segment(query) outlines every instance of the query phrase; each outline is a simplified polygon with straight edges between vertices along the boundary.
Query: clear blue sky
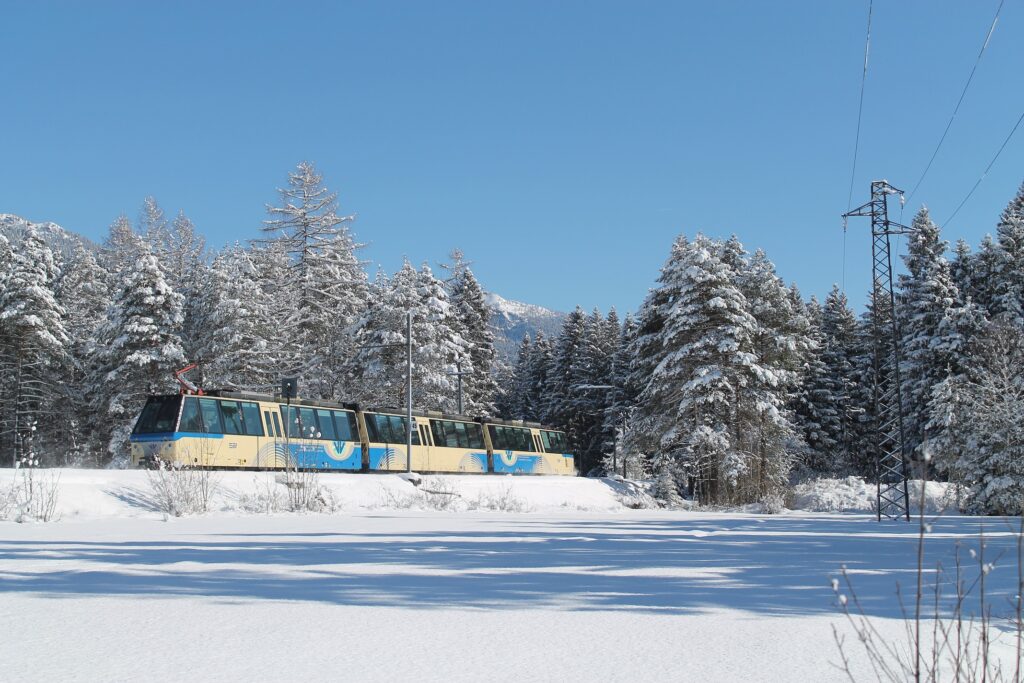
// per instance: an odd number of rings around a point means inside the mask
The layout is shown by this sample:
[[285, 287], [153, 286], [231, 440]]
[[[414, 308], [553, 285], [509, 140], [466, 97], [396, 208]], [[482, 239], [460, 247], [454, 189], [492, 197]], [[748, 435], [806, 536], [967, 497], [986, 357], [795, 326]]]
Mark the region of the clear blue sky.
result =
[[[838, 215], [846, 209], [868, 1], [750, 2], [294, 2], [35, 2], [5, 3], [0, 14], [0, 211], [58, 223], [97, 239], [120, 212], [136, 217], [144, 195], [154, 195], [169, 214], [182, 207], [215, 245], [254, 237], [287, 172], [302, 158], [316, 162], [369, 247], [363, 255], [392, 272], [405, 256], [437, 263], [455, 245], [467, 252], [485, 286], [505, 296], [564, 310], [576, 305], [635, 309], [654, 279], [677, 233], [738, 234], [749, 249], [764, 247], [786, 279], [819, 296], [842, 277], [843, 243]], [[876, 0], [854, 205], [867, 201], [869, 180], [881, 176], [909, 190], [931, 154], [979, 50], [998, 1]], [[942, 222], [970, 188], [1024, 108], [1024, 2], [1007, 0], [994, 36], [943, 150], [912, 204], [927, 203]], [[978, 243], [1024, 178], [1024, 131], [1020, 131], [944, 237]], [[847, 287], [859, 303], [869, 283], [868, 224], [855, 222], [847, 243]]]

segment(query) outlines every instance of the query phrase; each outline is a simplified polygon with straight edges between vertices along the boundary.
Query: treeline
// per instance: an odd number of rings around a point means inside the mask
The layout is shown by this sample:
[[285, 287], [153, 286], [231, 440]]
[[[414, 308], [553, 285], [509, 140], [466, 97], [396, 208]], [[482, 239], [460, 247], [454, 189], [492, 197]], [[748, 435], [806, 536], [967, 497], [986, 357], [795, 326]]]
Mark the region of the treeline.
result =
[[[558, 339], [524, 340], [507, 386], [512, 387], [501, 407], [515, 417], [555, 423], [567, 429], [585, 471], [618, 471], [632, 477], [656, 477], [659, 494], [669, 500], [684, 489], [706, 503], [729, 504], [762, 501], [777, 505], [793, 477], [858, 475], [873, 478], [876, 458], [873, 448], [874, 337], [871, 321], [874, 296], [862, 316], [855, 315], [844, 294], [834, 287], [823, 303], [804, 299], [795, 287], [786, 287], [763, 252], [747, 253], [737, 239], [717, 240], [700, 235], [677, 238], [659, 278], [636, 315], [619, 324], [614, 311], [607, 317], [574, 311]], [[975, 254], [962, 240], [948, 259], [948, 247], [925, 208], [916, 215], [897, 295], [906, 440], [911, 468], [959, 483], [966, 507], [985, 512], [1020, 514], [1024, 503], [1024, 186], [999, 218], [995, 238], [986, 237]]]
[[[55, 255], [31, 228], [15, 245], [0, 238], [0, 442], [5, 462], [41, 459], [48, 464], [100, 465], [125, 459], [127, 435], [147, 394], [176, 391], [171, 373], [189, 362], [198, 362], [203, 385], [273, 392], [283, 376], [299, 376], [303, 395], [389, 407], [405, 404], [405, 315], [413, 311], [413, 403], [420, 409], [456, 411], [456, 366], [462, 370], [465, 413], [539, 421], [566, 429], [581, 472], [656, 478], [660, 497], [671, 500], [683, 492], [714, 504], [779, 501], [793, 477], [852, 474], [873, 477], [873, 303], [858, 317], [837, 287], [821, 303], [784, 284], [764, 252], [747, 253], [737, 238], [677, 237], [657, 282], [634, 316], [573, 310], [557, 338], [525, 338], [511, 367], [497, 359], [483, 290], [462, 255], [455, 251], [442, 276], [407, 262], [394, 275], [368, 278], [351, 225], [311, 164], [301, 163], [268, 211], [261, 238], [211, 253], [184, 213], [168, 221], [155, 201], [147, 198], [139, 221], [117, 218], [100, 250]], [[959, 242], [952, 257], [926, 210], [918, 212], [898, 288], [905, 426], [912, 462], [962, 485], [967, 505], [989, 512], [1020, 512], [1024, 498], [1024, 350], [1024, 187], [975, 253]]]

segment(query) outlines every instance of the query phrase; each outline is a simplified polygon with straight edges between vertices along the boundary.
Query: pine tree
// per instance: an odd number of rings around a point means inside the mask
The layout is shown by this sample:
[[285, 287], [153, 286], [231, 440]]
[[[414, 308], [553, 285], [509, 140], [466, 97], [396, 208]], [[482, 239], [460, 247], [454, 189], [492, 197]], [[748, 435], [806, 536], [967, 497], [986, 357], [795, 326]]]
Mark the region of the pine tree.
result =
[[279, 190], [282, 207], [267, 206], [271, 218], [265, 221], [263, 231], [272, 236], [260, 242], [265, 245], [276, 243], [291, 259], [291, 277], [280, 286], [287, 285], [286, 308], [281, 311], [283, 319], [281, 331], [294, 341], [298, 354], [282, 354], [282, 374], [300, 375], [304, 393], [328, 397], [340, 391], [339, 367], [346, 365], [352, 349], [336, 337], [345, 336], [365, 307], [366, 279], [355, 253], [358, 247], [348, 230], [352, 217], [339, 217], [337, 213], [337, 195], [323, 186], [322, 177], [310, 162], [302, 162], [289, 175], [288, 186]]
[[494, 399], [498, 389], [493, 374], [495, 367], [496, 352], [494, 344], [494, 334], [490, 327], [491, 310], [486, 301], [485, 294], [468, 265], [464, 261], [460, 251], [456, 250], [452, 254], [455, 265], [451, 267], [452, 275], [446, 284], [456, 319], [458, 332], [465, 340], [468, 352], [468, 359], [459, 359], [460, 364], [467, 360], [473, 372], [468, 372], [462, 367], [464, 410], [469, 415], [491, 415], [495, 412]]
[[418, 409], [455, 411], [455, 386], [451, 374], [458, 356], [466, 357], [463, 340], [457, 333], [453, 311], [442, 283], [435, 278], [427, 264], [418, 273], [407, 260], [401, 269], [388, 281], [378, 281], [373, 303], [358, 323], [356, 337], [357, 352], [348, 366], [354, 394], [362, 404], [398, 407], [405, 403], [406, 337], [406, 312], [412, 311], [413, 365], [413, 403]]
[[748, 311], [747, 301], [734, 282], [736, 273], [721, 260], [722, 246], [698, 234], [696, 239], [681, 250], [677, 259], [663, 269], [663, 279], [679, 292], [666, 315], [662, 339], [667, 352], [652, 374], [641, 396], [641, 411], [653, 417], [651, 423], [660, 438], [660, 450], [686, 463], [697, 484], [699, 495], [705, 502], [730, 500], [734, 491], [751, 468], [751, 452], [741, 450], [735, 439], [739, 425], [735, 418], [741, 392], [745, 390], [756, 364], [751, 352], [757, 322]]
[[196, 356], [203, 370], [203, 380], [208, 386], [263, 391], [275, 389], [279, 369], [271, 350], [274, 332], [273, 310], [268, 310], [253, 252], [236, 245], [226, 249], [214, 259], [203, 297], [207, 330]]
[[941, 386], [937, 396], [943, 391], [948, 391], [952, 408], [948, 413], [949, 423], [946, 430], [959, 456], [950, 463], [949, 473], [952, 480], [967, 487], [967, 506], [979, 512], [1001, 515], [1020, 515], [1024, 510], [1024, 422], [1019, 418], [1024, 412], [1024, 341], [1017, 326], [1003, 322], [998, 322], [971, 343], [972, 364], [961, 377], [948, 386]]
[[527, 378], [528, 386], [521, 419], [536, 421], [546, 421], [546, 416], [544, 410], [548, 389], [549, 379], [554, 361], [554, 350], [552, 342], [539, 330], [530, 354], [529, 371]]
[[100, 334], [104, 352], [99, 380], [106, 419], [103, 431], [107, 455], [116, 462], [123, 462], [126, 456], [127, 437], [148, 395], [166, 393], [176, 389], [172, 373], [186, 363], [179, 335], [182, 322], [182, 296], [171, 289], [155, 255], [145, 252], [131, 272], [126, 275], [114, 297], [107, 321]]
[[963, 348], [965, 340], [951, 319], [959, 315], [960, 297], [944, 255], [947, 245], [939, 236], [939, 229], [931, 220], [926, 208], [922, 208], [914, 218], [908, 246], [908, 255], [904, 258], [908, 272], [900, 277], [899, 312], [901, 339], [901, 369], [904, 436], [907, 452], [920, 459], [928, 433], [925, 427], [933, 418], [932, 390], [960, 365], [955, 357]]
[[499, 414], [512, 419], [528, 419], [528, 397], [530, 393], [531, 385], [532, 355], [533, 349], [530, 335], [526, 334], [521, 341], [517, 353], [511, 376], [511, 380], [507, 391], [503, 393], [503, 399], [499, 408]]
[[[871, 359], [870, 332], [868, 327], [866, 337], [858, 337], [858, 320], [848, 304], [847, 297], [835, 284], [826, 299], [822, 312], [821, 328], [822, 340], [821, 360], [825, 370], [821, 388], [823, 401], [832, 400], [832, 410], [823, 416], [821, 441], [835, 445], [835, 451], [831, 453], [823, 471], [834, 474], [838, 474], [856, 467], [854, 463], [862, 452], [858, 438], [865, 407], [869, 404], [871, 375], [873, 368]], [[867, 343], [867, 347], [861, 346], [862, 341]]]
[[[839, 445], [835, 437], [843, 432], [839, 408], [839, 397], [837, 393], [843, 386], [831, 375], [823, 359], [825, 339], [822, 329], [823, 310], [816, 298], [812, 296], [806, 307], [811, 347], [803, 362], [800, 384], [793, 401], [796, 419], [808, 448], [803, 465], [810, 474], [834, 473]], [[792, 296], [795, 301], [800, 299], [799, 294], [794, 288]]]
[[66, 418], [53, 425], [58, 429], [57, 439], [68, 445], [64, 452], [64, 464], [77, 464], [88, 460], [96, 463], [95, 454], [88, 453], [90, 444], [87, 438], [87, 426], [95, 424], [102, 418], [95, 411], [96, 396], [92, 394], [88, 379], [96, 374], [98, 354], [98, 334], [111, 301], [105, 273], [90, 250], [77, 246], [57, 285], [56, 296], [65, 313], [65, 327], [68, 337], [66, 370], [61, 387], [61, 397], [66, 407]]
[[999, 318], [1019, 327], [1024, 327], [1024, 183], [1017, 194], [1002, 213], [997, 227], [998, 259], [996, 266], [996, 277], [993, 284], [992, 317]]
[[573, 410], [573, 403], [576, 391], [572, 386], [577, 382], [573, 372], [583, 339], [586, 322], [586, 316], [578, 305], [565, 319], [561, 332], [554, 345], [551, 363], [546, 376], [546, 398], [541, 419], [546, 423], [560, 427], [566, 431], [571, 444], [576, 447], [580, 445], [573, 440], [577, 435], [575, 431], [576, 425], [572, 424]]
[[10, 258], [9, 269], [0, 296], [0, 325], [4, 342], [0, 351], [0, 362], [4, 367], [4, 372], [10, 379], [3, 431], [13, 443], [12, 465], [24, 457], [23, 445], [49, 407], [55, 407], [59, 384], [59, 370], [65, 362], [68, 339], [64, 325], [65, 311], [56, 300], [53, 289], [58, 274], [51, 251], [31, 223]]

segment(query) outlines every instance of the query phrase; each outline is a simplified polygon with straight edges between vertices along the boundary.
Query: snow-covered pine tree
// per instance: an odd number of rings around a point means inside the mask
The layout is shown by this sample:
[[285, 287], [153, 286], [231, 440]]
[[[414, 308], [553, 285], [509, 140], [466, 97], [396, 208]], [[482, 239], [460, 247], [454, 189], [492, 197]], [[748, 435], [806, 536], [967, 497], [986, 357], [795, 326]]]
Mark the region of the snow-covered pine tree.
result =
[[969, 266], [966, 270], [969, 274], [971, 284], [969, 288], [971, 300], [981, 308], [987, 318], [991, 319], [998, 311], [996, 298], [998, 294], [997, 287], [1001, 267], [1002, 255], [997, 242], [987, 233], [982, 239], [979, 249], [971, 256]]
[[388, 281], [378, 280], [374, 287], [377, 291], [370, 307], [359, 321], [355, 338], [356, 354], [348, 366], [353, 395], [362, 403], [369, 405], [400, 407], [405, 403], [406, 336], [406, 312], [412, 310], [413, 364], [413, 403], [419, 409], [453, 412], [455, 408], [455, 385], [452, 374], [456, 357], [463, 352], [463, 339], [457, 334], [453, 312], [443, 285], [425, 264], [419, 273], [407, 260], [398, 272]]
[[68, 339], [64, 325], [65, 311], [57, 301], [53, 290], [58, 274], [51, 250], [31, 223], [10, 256], [9, 270], [0, 293], [0, 325], [4, 342], [0, 350], [0, 363], [10, 380], [9, 388], [3, 393], [7, 397], [3, 430], [9, 442], [13, 442], [11, 465], [23, 458], [23, 444], [45, 413], [59, 406], [60, 370], [65, 364]]
[[572, 446], [578, 448], [579, 444], [574, 441], [576, 434], [572, 419], [574, 415], [573, 404], [577, 392], [572, 386], [577, 382], [573, 372], [583, 339], [586, 322], [586, 315], [578, 305], [565, 319], [561, 332], [554, 345], [551, 363], [547, 373], [546, 381], [544, 410], [541, 416], [543, 422], [559, 427], [565, 430]]
[[68, 446], [60, 451], [64, 464], [98, 463], [96, 454], [90, 452], [90, 442], [87, 436], [89, 426], [96, 424], [101, 417], [95, 412], [96, 397], [89, 392], [89, 378], [95, 375], [98, 354], [97, 341], [99, 331], [111, 302], [106, 273], [99, 265], [92, 251], [78, 245], [57, 284], [56, 297], [65, 312], [65, 327], [68, 337], [66, 370], [61, 387], [61, 396], [66, 407], [64, 419], [57, 421], [54, 426], [60, 431], [56, 438]]
[[153, 249], [159, 263], [166, 268], [166, 261], [170, 260], [167, 248], [169, 241], [169, 225], [163, 210], [153, 196], [147, 196], [144, 200], [138, 219], [139, 232], [144, 236]]
[[927, 208], [922, 208], [913, 219], [907, 254], [904, 259], [908, 271], [899, 278], [898, 310], [901, 336], [901, 378], [903, 385], [904, 433], [907, 452], [920, 462], [927, 434], [926, 426], [932, 419], [932, 392], [959, 364], [951, 354], [959, 354], [965, 344], [957, 325], [951, 323], [951, 318], [957, 315], [960, 297], [944, 255], [948, 244], [940, 239], [939, 228], [931, 221]]
[[130, 221], [126, 215], [122, 214], [109, 226], [108, 233], [100, 250], [98, 260], [100, 264], [107, 272], [107, 287], [112, 291], [119, 287], [122, 274], [129, 270], [144, 251], [144, 241], [140, 235], [136, 233]]
[[996, 268], [996, 277], [993, 285], [992, 317], [1007, 321], [1011, 324], [1024, 328], [1024, 183], [1021, 188], [1002, 213], [997, 227], [998, 261]]
[[464, 403], [464, 411], [470, 415], [492, 415], [495, 411], [494, 398], [498, 390], [493, 374], [496, 356], [494, 334], [490, 327], [491, 310], [487, 303], [484, 291], [458, 249], [451, 254], [454, 265], [450, 267], [451, 275], [446, 284], [457, 322], [459, 333], [465, 340], [472, 372], [462, 375]]
[[318, 394], [337, 400], [346, 400], [350, 390], [345, 381], [346, 367], [355, 353], [354, 338], [355, 326], [369, 304], [370, 291], [367, 275], [356, 254], [360, 247], [343, 223], [335, 236], [323, 242], [316, 265], [316, 277], [323, 301], [322, 314], [325, 319], [327, 331], [327, 343], [322, 353], [322, 362], [317, 370], [320, 385]]
[[809, 333], [809, 322], [802, 302], [793, 300], [790, 291], [776, 273], [775, 266], [760, 248], [736, 275], [738, 284], [756, 324], [752, 340], [755, 363], [740, 402], [748, 412], [745, 422], [750, 426], [739, 434], [739, 440], [746, 442], [742, 448], [754, 455], [750, 496], [761, 498], [778, 495], [788, 483], [788, 474], [795, 456], [805, 449], [802, 436], [796, 428], [790, 407], [799, 382], [801, 369], [813, 346]]
[[502, 394], [502, 400], [498, 408], [498, 414], [513, 419], [527, 419], [528, 408], [526, 403], [530, 392], [531, 372], [532, 341], [529, 334], [525, 334], [519, 345], [515, 362], [512, 371], [509, 385]]
[[[660, 271], [656, 287], [651, 289], [638, 310], [636, 321], [636, 329], [630, 344], [629, 355], [630, 365], [627, 384], [632, 387], [636, 406], [642, 403], [640, 397], [649, 383], [652, 375], [667, 353], [664, 337], [665, 322], [673, 304], [679, 295], [679, 280], [676, 273], [690, 245], [685, 235], [679, 235], [674, 241], [667, 259]], [[636, 462], [646, 461], [660, 449], [660, 436], [655, 425], [656, 415], [642, 410], [636, 410], [632, 418], [626, 424], [624, 435], [624, 447], [627, 458], [632, 458]], [[643, 469], [649, 470], [651, 466], [645, 465]]]
[[457, 359], [462, 359], [464, 371], [476, 372], [467, 342], [460, 333], [463, 326], [450, 302], [444, 284], [434, 276], [429, 264], [423, 263], [417, 275], [416, 291], [418, 298], [413, 317], [414, 360], [413, 379], [413, 404], [428, 410], [457, 411], [456, 379], [453, 375]]
[[127, 437], [148, 395], [172, 392], [176, 387], [172, 372], [186, 364], [179, 334], [182, 321], [182, 297], [171, 289], [155, 255], [145, 251], [132, 270], [126, 274], [114, 296], [107, 320], [100, 333], [102, 370], [99, 374], [100, 390], [106, 417], [100, 428], [105, 438], [107, 456], [116, 463], [124, 463], [126, 456]]
[[301, 351], [292, 359], [289, 354], [282, 355], [282, 361], [292, 360], [291, 364], [281, 367], [282, 375], [294, 374], [300, 376], [303, 394], [329, 396], [338, 389], [337, 372], [339, 350], [335, 341], [340, 332], [352, 324], [365, 306], [365, 302], [353, 302], [367, 291], [362, 286], [350, 287], [356, 283], [365, 283], [365, 274], [354, 253], [357, 246], [347, 228], [353, 217], [340, 217], [337, 212], [337, 194], [329, 191], [313, 164], [303, 161], [289, 175], [287, 186], [279, 189], [281, 206], [266, 206], [271, 218], [264, 221], [263, 231], [269, 235], [261, 244], [276, 243], [290, 256], [292, 274], [287, 283], [287, 307], [280, 312], [284, 319], [282, 331], [290, 337]]
[[741, 425], [737, 419], [738, 401], [753, 375], [761, 370], [752, 351], [757, 322], [748, 311], [748, 303], [735, 283], [736, 273], [721, 259], [722, 245], [700, 235], [685, 245], [663, 270], [662, 280], [677, 292], [665, 314], [662, 338], [666, 353], [649, 378], [640, 399], [639, 412], [651, 416], [649, 426], [660, 439], [659, 452], [686, 463], [695, 482], [697, 493], [703, 502], [720, 502], [740, 500], [744, 494], [746, 478], [752, 469], [752, 453], [743, 450], [737, 439]]
[[552, 366], [554, 361], [554, 352], [553, 343], [539, 330], [530, 353], [529, 372], [527, 377], [528, 389], [524, 403], [522, 419], [536, 421], [546, 421], [544, 409]]
[[271, 349], [271, 342], [275, 335], [273, 312], [267, 309], [267, 301], [253, 257], [253, 252], [236, 244], [225, 249], [214, 259], [202, 298], [207, 328], [195, 358], [202, 366], [204, 383], [209, 386], [264, 391], [275, 389], [279, 370]]
[[[850, 470], [862, 457], [858, 436], [864, 429], [861, 419], [869, 404], [873, 367], [871, 359], [870, 328], [867, 328], [866, 347], [862, 348], [860, 344], [858, 321], [847, 300], [837, 285], [833, 285], [822, 310], [821, 328], [822, 338], [821, 360], [825, 369], [821, 390], [821, 402], [832, 401], [833, 409], [821, 423], [823, 443], [835, 443], [835, 450], [827, 455], [829, 462], [825, 463], [825, 473], [839, 474]], [[868, 473], [858, 468], [863, 475]]]
[[[793, 399], [794, 411], [808, 449], [802, 464], [804, 470], [809, 474], [835, 473], [836, 454], [840, 451], [836, 436], [842, 434], [842, 422], [839, 409], [840, 401], [837, 395], [843, 385], [831, 374], [823, 359], [825, 348], [825, 338], [822, 329], [823, 309], [813, 295], [806, 305], [806, 313], [809, 324], [809, 334], [813, 345], [804, 360], [799, 387]], [[801, 298], [795, 287], [791, 295], [795, 302]]]
[[967, 507], [983, 513], [1001, 515], [1020, 515], [1024, 510], [1024, 422], [1019, 418], [1024, 412], [1024, 340], [1017, 326], [1006, 322], [996, 322], [988, 327], [985, 333], [971, 341], [971, 363], [962, 376], [947, 385], [941, 385], [935, 394], [938, 399], [944, 391], [950, 393], [946, 442], [952, 442], [958, 455], [949, 471], [951, 480], [967, 487]]
[[604, 450], [606, 454], [602, 464], [604, 471], [610, 474], [621, 473], [625, 470], [627, 461], [626, 434], [639, 391], [633, 382], [632, 367], [632, 356], [636, 339], [637, 329], [636, 321], [631, 313], [627, 313], [622, 324], [618, 343], [612, 358], [609, 379], [609, 384], [614, 387], [609, 394], [610, 405], [606, 413], [604, 430], [606, 435], [612, 435], [612, 442], [605, 445]]
[[[572, 361], [570, 391], [566, 401], [567, 411], [566, 425], [576, 449], [577, 464], [581, 471], [588, 472], [601, 466], [605, 444], [614, 439], [604, 434], [605, 420], [611, 397], [610, 375], [612, 358], [619, 333], [617, 314], [613, 314], [611, 321], [605, 320], [597, 308], [585, 320], [577, 351]], [[609, 321], [615, 328], [615, 335], [609, 335]]]

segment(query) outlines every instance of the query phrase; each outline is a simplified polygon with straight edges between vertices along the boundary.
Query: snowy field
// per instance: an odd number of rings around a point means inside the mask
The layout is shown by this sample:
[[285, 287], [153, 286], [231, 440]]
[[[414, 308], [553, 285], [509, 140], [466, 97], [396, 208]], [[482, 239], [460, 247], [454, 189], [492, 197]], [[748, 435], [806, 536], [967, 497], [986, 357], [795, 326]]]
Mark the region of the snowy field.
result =
[[[454, 477], [464, 500], [515, 499], [526, 513], [478, 509], [433, 510], [388, 508], [415, 488], [395, 475], [326, 475], [339, 509], [330, 514], [252, 514], [231, 504], [271, 475], [220, 474], [220, 508], [203, 516], [173, 518], [151, 509], [145, 472], [65, 471], [62, 476], [61, 520], [53, 524], [0, 522], [0, 678], [13, 681], [340, 680], [613, 680], [816, 681], [843, 680], [831, 625], [853, 638], [836, 607], [829, 580], [843, 563], [850, 569], [862, 604], [885, 634], [898, 639], [905, 631], [893, 596], [897, 580], [908, 588], [914, 582], [915, 529], [907, 524], [878, 524], [868, 515], [797, 512], [773, 516], [733, 513], [632, 510], [623, 507], [613, 486], [596, 479]], [[970, 543], [984, 522], [991, 556], [1016, 553], [1012, 531], [1003, 520], [949, 516], [938, 521], [929, 539], [927, 563], [951, 562], [957, 539]], [[1018, 578], [1014, 570], [997, 566], [990, 579], [1001, 605]], [[874, 680], [859, 650], [853, 647], [854, 665], [863, 680]], [[1009, 653], [1009, 637], [998, 646]]]

